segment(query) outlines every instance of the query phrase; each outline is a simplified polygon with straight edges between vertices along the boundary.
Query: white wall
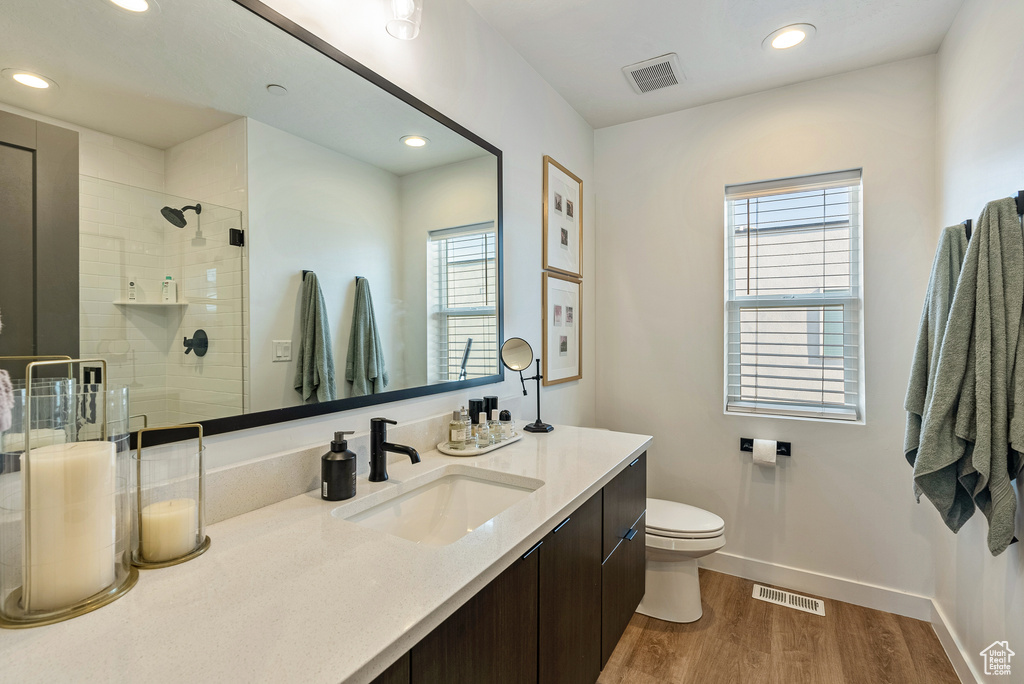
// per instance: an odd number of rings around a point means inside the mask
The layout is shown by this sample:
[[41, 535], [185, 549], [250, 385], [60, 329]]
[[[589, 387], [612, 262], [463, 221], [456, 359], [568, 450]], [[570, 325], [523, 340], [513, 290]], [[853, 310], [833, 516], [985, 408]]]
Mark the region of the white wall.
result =
[[[405, 387], [404, 361], [401, 352], [400, 322], [404, 313], [401, 288], [403, 269], [398, 176], [254, 120], [249, 120], [249, 268], [253, 276], [251, 283], [252, 385], [253, 411], [301, 405], [301, 398], [294, 386], [300, 330], [300, 295], [303, 269], [313, 270], [317, 275], [329, 318], [338, 397], [348, 396], [349, 388], [344, 376], [353, 313], [356, 275], [367, 278], [370, 284], [391, 388]], [[272, 343], [275, 339], [292, 341], [292, 362], [272, 362]]]
[[[914, 503], [909, 469], [902, 452], [904, 414], [902, 406], [921, 307], [937, 237], [934, 174], [934, 57], [926, 57], [844, 74], [596, 131], [598, 282], [598, 422], [608, 428], [651, 433], [649, 491], [652, 496], [684, 501], [717, 513], [726, 520], [726, 553], [927, 596], [933, 591], [933, 574], [928, 559], [935, 512]], [[730, 184], [846, 169], [863, 167], [866, 364], [866, 425], [723, 414], [724, 186]], [[740, 436], [792, 441], [794, 454], [773, 470], [760, 470], [738, 448]]]
[[497, 199], [496, 193], [497, 167], [494, 157], [489, 155], [406, 175], [400, 179], [401, 228], [404, 251], [404, 296], [406, 314], [403, 325], [407, 376], [419, 385], [436, 380], [437, 364], [432, 375], [428, 367], [428, 297], [427, 246], [430, 231], [496, 221]]
[[[384, 32], [385, 3], [359, 0], [271, 0], [271, 6], [504, 151], [505, 334], [527, 338], [539, 350], [541, 337], [541, 208], [542, 156], [549, 154], [584, 179], [584, 275], [589, 285], [595, 278], [592, 226], [593, 130], [464, 0], [432, 0], [425, 9], [421, 35], [410, 43], [393, 39]], [[367, 430], [369, 417], [380, 414], [402, 421], [443, 412], [465, 402], [472, 392], [463, 391], [427, 397], [210, 438], [210, 457], [214, 465], [311, 444], [326, 444], [334, 429]], [[584, 380], [544, 389], [544, 416], [550, 422], [585, 425], [594, 423], [595, 361], [593, 287], [584, 288]], [[510, 398], [521, 396], [517, 379], [510, 375], [504, 384], [475, 390], [474, 396], [486, 393]], [[530, 412], [534, 389], [524, 406]]]
[[[1024, 187], [1024, 94], [1020, 76], [1024, 71], [1024, 2], [992, 0], [967, 0], [941, 47], [938, 62], [938, 163], [942, 226], [977, 217], [987, 201], [1013, 195]], [[1007, 640], [1019, 655], [1024, 641], [1024, 544], [1011, 545], [1000, 557], [992, 558], [986, 546], [987, 524], [979, 511], [955, 536], [943, 529], [935, 536], [936, 599], [975, 672], [981, 672], [980, 651], [996, 640]], [[1024, 537], [1024, 514], [1018, 509], [1018, 537]], [[1014, 672], [1024, 669], [1020, 654], [1012, 663]]]

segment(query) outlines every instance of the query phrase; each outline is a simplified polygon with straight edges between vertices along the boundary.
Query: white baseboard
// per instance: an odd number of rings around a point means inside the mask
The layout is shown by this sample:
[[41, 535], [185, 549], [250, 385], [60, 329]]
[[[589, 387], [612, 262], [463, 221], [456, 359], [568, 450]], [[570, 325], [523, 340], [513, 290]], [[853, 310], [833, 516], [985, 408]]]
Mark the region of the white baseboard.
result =
[[888, 588], [862, 583], [847, 579], [746, 558], [718, 551], [699, 560], [699, 565], [711, 570], [785, 588], [930, 622], [933, 615], [933, 605], [931, 598], [901, 592]]
[[930, 621], [937, 636], [951, 662], [956, 673], [964, 684], [979, 684], [983, 683], [982, 675], [976, 668], [979, 656], [972, 657], [964, 650], [963, 646], [950, 629], [948, 620], [938, 604], [933, 601], [933, 614]]
[[973, 666], [973, 662], [951, 631], [944, 614], [931, 598], [846, 579], [719, 552], [699, 559], [698, 564], [707, 569], [775, 586], [896, 614], [928, 622], [931, 624], [956, 673], [964, 684], [978, 684], [982, 681]]

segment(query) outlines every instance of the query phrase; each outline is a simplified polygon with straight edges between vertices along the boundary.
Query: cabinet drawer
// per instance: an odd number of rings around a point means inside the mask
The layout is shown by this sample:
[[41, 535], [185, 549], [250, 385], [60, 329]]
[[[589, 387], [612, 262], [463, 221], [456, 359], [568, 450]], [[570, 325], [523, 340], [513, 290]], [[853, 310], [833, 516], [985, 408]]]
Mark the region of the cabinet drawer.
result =
[[602, 639], [601, 668], [605, 666], [645, 593], [645, 514], [630, 529], [636, 532], [628, 532], [602, 565]]
[[603, 559], [607, 559], [635, 522], [646, 511], [646, 452], [644, 452], [603, 488]]

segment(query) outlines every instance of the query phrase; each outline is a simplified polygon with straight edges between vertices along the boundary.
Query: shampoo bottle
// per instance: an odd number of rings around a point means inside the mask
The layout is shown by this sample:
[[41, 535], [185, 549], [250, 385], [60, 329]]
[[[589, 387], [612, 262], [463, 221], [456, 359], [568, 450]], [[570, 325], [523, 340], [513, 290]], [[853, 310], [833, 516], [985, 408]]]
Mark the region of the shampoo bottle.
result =
[[177, 293], [176, 284], [174, 281], [172, 276], [168, 275], [163, 282], [162, 287], [162, 301], [165, 303], [177, 303]]

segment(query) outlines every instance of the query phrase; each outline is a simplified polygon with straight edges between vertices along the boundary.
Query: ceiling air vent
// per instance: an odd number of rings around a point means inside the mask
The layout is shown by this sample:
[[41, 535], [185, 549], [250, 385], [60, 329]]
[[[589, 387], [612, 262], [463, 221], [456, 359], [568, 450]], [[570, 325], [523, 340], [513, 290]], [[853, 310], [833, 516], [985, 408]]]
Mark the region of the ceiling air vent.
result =
[[637, 94], [641, 94], [675, 85], [684, 79], [678, 63], [678, 57], [674, 52], [624, 67], [623, 71], [631, 87]]

